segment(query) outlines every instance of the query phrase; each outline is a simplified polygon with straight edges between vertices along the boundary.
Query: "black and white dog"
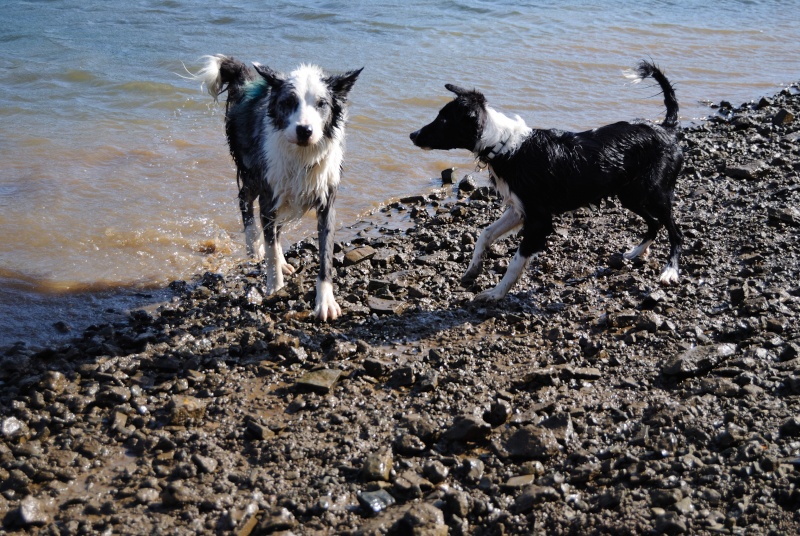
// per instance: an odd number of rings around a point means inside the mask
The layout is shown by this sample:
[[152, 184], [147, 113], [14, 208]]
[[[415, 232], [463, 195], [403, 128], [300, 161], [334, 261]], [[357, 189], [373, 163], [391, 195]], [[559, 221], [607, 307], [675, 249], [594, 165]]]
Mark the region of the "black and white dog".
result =
[[678, 105], [672, 85], [654, 64], [642, 60], [632, 77], [638, 81], [651, 76], [657, 81], [664, 95], [666, 116], [661, 125], [642, 122], [619, 122], [581, 133], [530, 129], [519, 116], [510, 118], [489, 107], [483, 94], [475, 90], [467, 90], [449, 84], [444, 86], [457, 97], [443, 107], [434, 121], [409, 135], [414, 144], [425, 149], [466, 149], [473, 152], [480, 168], [488, 166], [492, 180], [508, 207], [503, 215], [483, 231], [476, 245], [470, 265], [462, 278], [464, 284], [470, 283], [480, 274], [485, 250], [497, 239], [521, 226], [523, 230], [521, 244], [498, 285], [478, 295], [476, 299], [494, 301], [502, 299], [521, 276], [530, 258], [545, 248], [547, 236], [553, 231], [553, 216], [615, 195], [625, 207], [642, 217], [648, 226], [643, 241], [624, 255], [628, 260], [646, 254], [661, 227], [666, 227], [671, 247], [668, 262], [660, 277], [661, 284], [670, 284], [678, 281], [682, 234], [675, 223], [672, 212], [675, 184], [684, 159], [676, 138], [679, 127]]
[[[264, 258], [267, 268], [267, 292], [272, 294], [284, 286], [284, 275], [293, 274], [294, 268], [285, 261], [280, 241], [281, 226], [313, 209], [317, 211], [320, 259], [314, 315], [324, 321], [341, 316], [341, 310], [333, 295], [332, 274], [333, 240], [335, 214], [333, 206], [340, 180], [344, 154], [345, 124], [347, 120], [347, 96], [362, 69], [354, 70], [338, 76], [327, 75], [317, 66], [302, 65], [287, 76], [255, 63], [251, 68], [231, 56], [206, 56], [206, 65], [193, 77], [205, 85], [210, 95], [216, 100], [221, 93], [228, 91], [226, 110], [226, 132], [231, 154], [236, 165], [240, 207], [244, 224], [248, 254], [260, 260]], [[254, 216], [254, 201], [259, 198], [261, 230], [257, 226]]]

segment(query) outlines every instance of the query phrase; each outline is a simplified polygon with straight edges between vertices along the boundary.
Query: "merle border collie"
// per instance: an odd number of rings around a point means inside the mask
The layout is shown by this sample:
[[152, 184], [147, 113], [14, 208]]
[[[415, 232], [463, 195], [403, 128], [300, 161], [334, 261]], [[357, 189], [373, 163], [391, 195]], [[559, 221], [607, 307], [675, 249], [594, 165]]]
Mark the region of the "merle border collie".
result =
[[519, 279], [531, 257], [545, 249], [547, 236], [553, 231], [553, 215], [576, 209], [606, 197], [616, 196], [624, 206], [645, 220], [648, 229], [641, 243], [623, 255], [627, 260], [646, 254], [661, 227], [666, 227], [670, 244], [669, 259], [660, 277], [661, 284], [672, 284], [678, 281], [682, 234], [674, 221], [672, 206], [676, 181], [683, 162], [683, 156], [676, 138], [679, 129], [678, 106], [673, 87], [663, 73], [651, 62], [642, 61], [629, 76], [638, 82], [651, 76], [659, 85], [664, 97], [666, 116], [661, 125], [641, 121], [616, 123], [580, 133], [529, 128], [518, 115], [511, 119], [488, 106], [483, 93], [447, 84], [446, 88], [457, 96], [442, 108], [433, 122], [409, 135], [415, 146], [426, 149], [464, 149], [474, 152], [479, 168], [488, 167], [493, 183], [507, 206], [502, 216], [484, 230], [477, 241], [471, 262], [461, 281], [465, 285], [473, 282], [481, 272], [483, 255], [491, 243], [522, 226], [521, 244], [498, 285], [477, 295], [476, 300], [495, 301], [502, 299]]
[[[333, 294], [332, 275], [333, 240], [335, 217], [334, 204], [343, 164], [348, 95], [362, 69], [350, 71], [340, 75], [328, 75], [316, 66], [302, 65], [287, 76], [257, 63], [251, 68], [235, 58], [223, 55], [207, 56], [205, 65], [193, 78], [201, 82], [215, 100], [227, 90], [226, 131], [230, 151], [236, 166], [240, 208], [244, 226], [248, 254], [258, 260], [264, 259], [267, 267], [266, 288], [270, 295], [284, 286], [284, 276], [294, 273], [294, 268], [285, 261], [280, 241], [281, 227], [297, 218], [314, 208], [317, 214], [320, 262], [314, 315], [322, 321], [333, 320], [342, 314]], [[254, 201], [259, 199], [261, 229], [255, 222]]]

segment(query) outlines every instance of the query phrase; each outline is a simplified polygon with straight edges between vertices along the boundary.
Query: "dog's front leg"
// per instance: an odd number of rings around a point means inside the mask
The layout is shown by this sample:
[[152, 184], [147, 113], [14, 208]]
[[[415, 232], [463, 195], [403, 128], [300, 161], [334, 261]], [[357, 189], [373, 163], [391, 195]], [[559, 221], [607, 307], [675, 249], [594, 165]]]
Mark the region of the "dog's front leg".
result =
[[544, 215], [537, 218], [528, 218], [525, 223], [524, 234], [522, 241], [519, 247], [501, 280], [495, 288], [483, 292], [476, 296], [475, 301], [499, 301], [504, 297], [520, 278], [532, 257], [540, 252], [545, 248], [547, 236], [552, 232], [552, 216]]
[[490, 247], [494, 242], [504, 235], [514, 230], [522, 224], [522, 218], [513, 208], [508, 207], [501, 217], [483, 231], [480, 236], [476, 244], [472, 259], [467, 270], [461, 279], [461, 284], [469, 284], [477, 278], [482, 269], [483, 259], [486, 249]]
[[318, 237], [320, 249], [320, 268], [317, 281], [316, 296], [316, 302], [314, 314], [320, 321], [334, 320], [342, 314], [341, 309], [334, 297], [332, 280], [333, 264], [333, 246], [335, 215], [333, 204], [335, 196], [335, 191], [329, 197], [326, 205], [318, 209], [317, 215], [318, 221]]

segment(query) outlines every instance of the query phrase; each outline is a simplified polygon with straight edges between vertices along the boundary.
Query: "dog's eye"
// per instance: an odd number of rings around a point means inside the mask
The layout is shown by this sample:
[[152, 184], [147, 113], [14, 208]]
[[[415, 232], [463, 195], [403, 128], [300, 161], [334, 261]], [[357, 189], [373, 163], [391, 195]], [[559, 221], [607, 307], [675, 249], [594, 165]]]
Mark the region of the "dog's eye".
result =
[[324, 109], [326, 106], [327, 108], [328, 102], [327, 101], [323, 99], [319, 99], [317, 102], [317, 108], [322, 109]]

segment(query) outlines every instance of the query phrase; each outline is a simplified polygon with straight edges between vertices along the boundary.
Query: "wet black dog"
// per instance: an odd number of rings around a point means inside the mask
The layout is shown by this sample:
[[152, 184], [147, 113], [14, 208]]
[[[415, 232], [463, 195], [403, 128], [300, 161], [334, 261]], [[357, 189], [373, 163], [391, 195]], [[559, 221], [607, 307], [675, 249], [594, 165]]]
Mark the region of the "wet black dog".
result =
[[444, 87], [457, 95], [455, 99], [443, 107], [433, 122], [409, 135], [414, 144], [425, 149], [467, 149], [474, 153], [480, 166], [488, 166], [493, 181], [508, 207], [502, 216], [482, 232], [462, 282], [469, 283], [480, 274], [484, 252], [498, 238], [522, 226], [522, 241], [502, 280], [494, 289], [484, 291], [476, 299], [496, 301], [502, 299], [521, 276], [530, 258], [544, 249], [547, 236], [553, 231], [552, 216], [596, 202], [605, 197], [616, 196], [624, 206], [644, 219], [648, 226], [643, 241], [624, 255], [629, 259], [645, 254], [662, 226], [666, 228], [671, 246], [668, 261], [659, 279], [663, 284], [678, 282], [682, 235], [675, 223], [672, 212], [675, 184], [684, 160], [676, 138], [679, 127], [678, 106], [673, 87], [661, 71], [653, 63], [642, 61], [632, 77], [639, 81], [650, 76], [657, 81], [664, 95], [666, 117], [660, 126], [645, 122], [620, 122], [580, 133], [530, 129], [519, 116], [510, 118], [489, 107], [483, 94], [475, 90], [466, 90], [449, 84]]

